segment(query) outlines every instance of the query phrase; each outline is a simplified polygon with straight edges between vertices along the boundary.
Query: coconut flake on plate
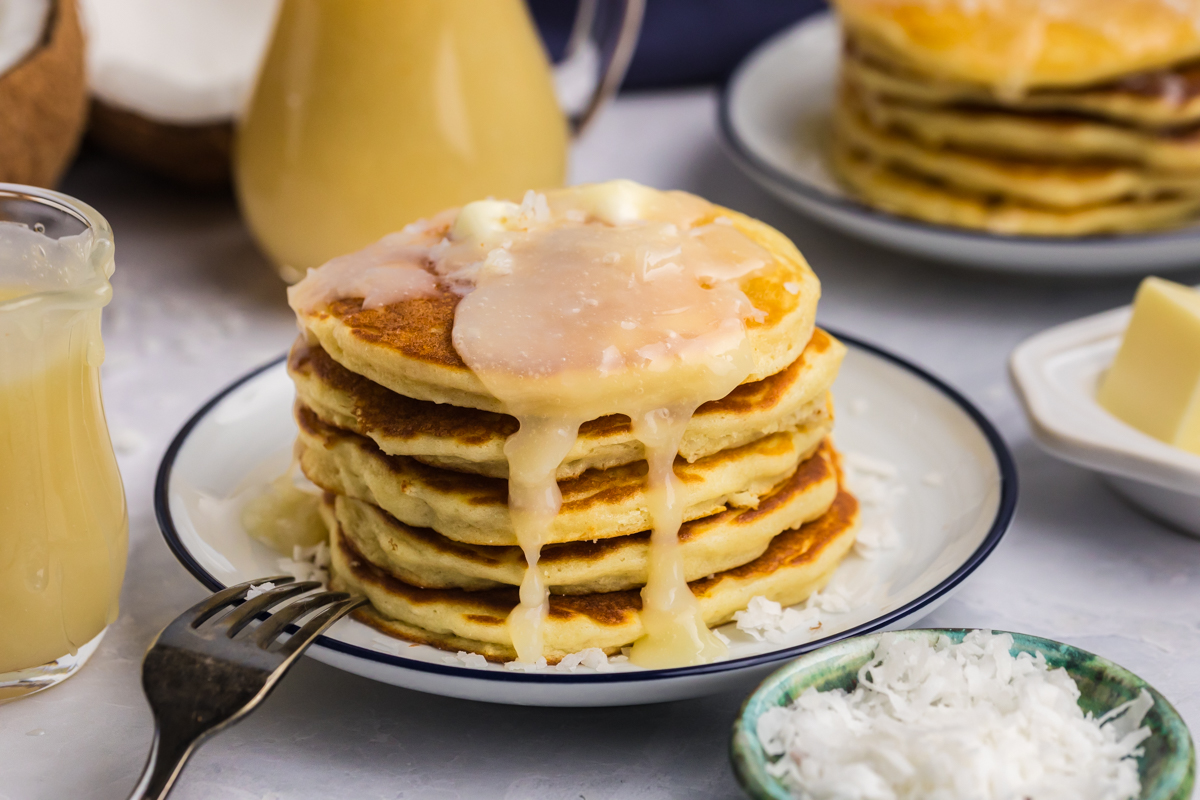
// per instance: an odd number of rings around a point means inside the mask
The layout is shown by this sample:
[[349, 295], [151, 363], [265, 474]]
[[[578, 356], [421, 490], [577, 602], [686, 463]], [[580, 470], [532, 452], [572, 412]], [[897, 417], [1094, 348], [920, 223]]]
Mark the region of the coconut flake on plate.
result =
[[275, 588], [275, 583], [268, 581], [260, 584], [252, 584], [247, 591], [245, 598], [245, 600], [251, 600], [266, 593], [266, 592]]
[[281, 558], [277, 560], [278, 568], [291, 575], [298, 581], [304, 581], [315, 580], [324, 585], [328, 585], [329, 577], [328, 568], [331, 560], [328, 542], [320, 542], [315, 545], [306, 547], [301, 545], [294, 545], [292, 558]]
[[481, 669], [487, 668], [489, 663], [485, 657], [476, 653], [465, 651], [459, 651], [454, 655], [449, 655], [443, 658], [444, 663], [455, 665], [460, 665], [472, 668]]
[[785, 608], [779, 603], [762, 596], [755, 596], [750, 601], [746, 609], [735, 613], [734, 618], [737, 629], [746, 633], [757, 641], [767, 641], [780, 644], [792, 631], [805, 627], [811, 631], [820, 629], [819, 609], [807, 606], [802, 609], [794, 607]]

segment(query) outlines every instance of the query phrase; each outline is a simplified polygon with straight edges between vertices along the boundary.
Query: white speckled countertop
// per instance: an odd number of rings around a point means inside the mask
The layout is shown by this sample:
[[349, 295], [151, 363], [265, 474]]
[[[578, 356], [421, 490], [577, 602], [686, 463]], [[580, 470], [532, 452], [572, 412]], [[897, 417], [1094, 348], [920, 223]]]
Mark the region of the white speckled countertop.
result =
[[[1006, 376], [1006, 355], [1020, 340], [1048, 326], [1129, 302], [1135, 280], [1024, 280], [935, 266], [850, 240], [803, 220], [748, 182], [720, 152], [714, 126], [715, 92], [697, 90], [622, 97], [575, 150], [575, 181], [627, 177], [660, 187], [687, 189], [776, 225], [796, 241], [823, 280], [820, 321], [904, 355], [960, 388], [996, 422], [1015, 454], [1021, 477], [1020, 509], [1005, 542], [955, 597], [924, 621], [932, 626], [995, 627], [1060, 639], [1113, 659], [1156, 685], [1200, 734], [1200, 542], [1141, 517], [1093, 475], [1045, 456], [1032, 441]], [[172, 435], [204, 400], [245, 371], [283, 352], [296, 332], [281, 285], [257, 253], [228, 198], [188, 196], [92, 156], [78, 165], [61, 188], [96, 206], [115, 228], [118, 265], [113, 303], [105, 315], [105, 401], [126, 484], [131, 516], [131, 550], [120, 618], [87, 668], [60, 687], [0, 708], [0, 800], [124, 799], [140, 771], [151, 735], [151, 719], [140, 690], [140, 657], [155, 632], [206, 592], [171, 556], [155, 525], [151, 499], [155, 468]], [[281, 800], [295, 798], [469, 798], [630, 800], [733, 798], [740, 796], [726, 760], [729, 726], [750, 684], [730, 694], [657, 706], [605, 709], [518, 708], [447, 699], [380, 685], [305, 659], [256, 715], [203, 747], [187, 768], [173, 796], [185, 800]]]

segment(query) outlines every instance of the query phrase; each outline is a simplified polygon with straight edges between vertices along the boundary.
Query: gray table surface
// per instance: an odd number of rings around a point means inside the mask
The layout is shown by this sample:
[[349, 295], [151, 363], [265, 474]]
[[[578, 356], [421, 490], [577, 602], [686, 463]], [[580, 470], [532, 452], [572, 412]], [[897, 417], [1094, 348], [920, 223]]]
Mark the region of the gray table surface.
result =
[[[1017, 278], [937, 266], [854, 241], [810, 223], [769, 197], [737, 172], [720, 150], [714, 129], [715, 92], [692, 90], [623, 97], [603, 115], [574, 152], [573, 181], [627, 177], [662, 188], [684, 188], [765, 220], [795, 239], [823, 281], [819, 321], [888, 348], [931, 370], [964, 392], [997, 424], [1016, 456], [1022, 484], [1016, 521], [999, 549], [926, 624], [1011, 629], [1062, 640], [1109, 657], [1149, 680], [1173, 702], [1197, 732], [1200, 725], [1200, 543], [1144, 518], [1119, 499], [1095, 475], [1045, 456], [1033, 442], [1006, 376], [1006, 356], [1020, 340], [1048, 326], [1129, 302], [1137, 281]], [[121, 615], [90, 664], [67, 684], [0, 708], [0, 800], [126, 797], [142, 767], [152, 722], [140, 690], [140, 658], [153, 634], [206, 592], [171, 556], [155, 524], [151, 500], [155, 468], [172, 435], [206, 398], [247, 370], [282, 353], [296, 333], [281, 286], [253, 245], [229, 197], [193, 196], [156, 183], [101, 158], [84, 158], [61, 187], [98, 208], [115, 228], [118, 260], [114, 301], [105, 316], [104, 392], [131, 509], [130, 554]], [[187, 768], [174, 796], [184, 800], [280, 800], [284, 798], [462, 798], [650, 800], [739, 797], [726, 757], [729, 726], [750, 685], [716, 697], [653, 706], [586, 710], [521, 708], [440, 698], [382, 685], [304, 659], [256, 715], [205, 746]]]

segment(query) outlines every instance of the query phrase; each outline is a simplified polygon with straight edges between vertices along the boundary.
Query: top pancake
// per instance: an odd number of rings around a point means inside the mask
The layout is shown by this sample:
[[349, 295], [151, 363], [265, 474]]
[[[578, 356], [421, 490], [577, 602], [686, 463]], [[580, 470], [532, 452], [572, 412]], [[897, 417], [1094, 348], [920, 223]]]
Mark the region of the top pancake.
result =
[[988, 85], [1015, 95], [1036, 87], [1074, 87], [1107, 81], [1122, 76], [1166, 67], [1200, 57], [1200, 0], [1057, 0], [1053, 4], [1040, 0], [941, 0], [837, 0], [835, 4], [848, 31], [890, 54], [893, 60], [939, 77]]
[[[379, 308], [364, 310], [362, 298], [352, 297], [334, 301], [316, 310], [298, 312], [300, 323], [310, 341], [316, 343], [345, 368], [409, 398], [503, 413], [509, 412], [461, 359], [452, 342], [455, 313], [460, 297], [441, 284], [434, 296], [413, 297]], [[694, 223], [698, 227], [723, 217], [773, 257], [773, 262], [736, 281], [755, 308], [766, 315], [761, 321], [748, 320], [745, 327], [756, 365], [747, 382], [756, 381], [781, 371], [796, 360], [812, 335], [820, 284], [801, 254], [787, 238], [769, 226], [731, 210], [709, 204], [710, 211]], [[448, 232], [447, 214], [437, 218]]]

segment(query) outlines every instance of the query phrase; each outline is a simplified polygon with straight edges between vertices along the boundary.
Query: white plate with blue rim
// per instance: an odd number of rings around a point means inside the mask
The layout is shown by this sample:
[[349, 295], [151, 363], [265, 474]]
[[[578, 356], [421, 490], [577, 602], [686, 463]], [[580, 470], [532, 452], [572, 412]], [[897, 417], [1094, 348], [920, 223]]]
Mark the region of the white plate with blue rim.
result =
[[841, 38], [837, 20], [827, 11], [807, 18], [764, 42], [739, 65], [723, 89], [719, 106], [719, 133], [729, 155], [748, 176], [784, 202], [813, 219], [848, 234], [885, 247], [961, 266], [1023, 273], [1064, 275], [1141, 274], [1200, 265], [1200, 225], [1163, 233], [1059, 237], [1003, 235], [927, 223], [876, 210], [854, 199], [835, 179], [828, 160], [833, 102], [838, 78]]
[[[521, 671], [498, 664], [469, 665], [453, 653], [392, 639], [354, 620], [343, 619], [307, 651], [308, 656], [354, 674], [424, 692], [490, 702], [546, 706], [601, 706], [640, 704], [704, 696], [758, 681], [788, 659], [849, 636], [910, 626], [937, 607], [990, 555], [1010, 524], [1016, 503], [1017, 481], [1011, 454], [992, 425], [959, 393], [916, 366], [872, 346], [841, 336], [850, 348], [834, 388], [837, 407], [836, 441], [859, 485], [851, 485], [863, 504], [861, 540], [814, 602], [808, 623], [784, 632], [782, 627], [744, 631], [731, 622], [720, 629], [730, 640], [729, 658], [712, 664], [648, 671], [619, 661]], [[296, 432], [291, 413], [294, 391], [282, 358], [244, 376], [205, 404], [178, 433], [160, 464], [155, 493], [156, 514], [166, 541], [182, 564], [210, 591], [279, 573], [279, 554], [250, 537], [241, 527], [239, 501], [287, 469]]]

